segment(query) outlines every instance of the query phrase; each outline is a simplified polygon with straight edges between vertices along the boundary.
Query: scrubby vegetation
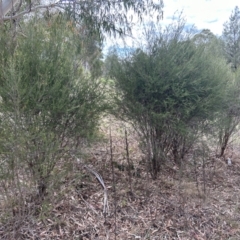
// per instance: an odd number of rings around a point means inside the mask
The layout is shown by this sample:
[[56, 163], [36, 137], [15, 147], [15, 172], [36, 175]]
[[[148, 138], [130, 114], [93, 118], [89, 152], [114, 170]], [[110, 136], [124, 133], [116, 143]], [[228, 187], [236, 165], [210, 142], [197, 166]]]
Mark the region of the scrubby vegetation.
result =
[[[0, 239], [7, 239], [236, 239], [240, 238], [238, 189], [240, 164], [238, 159], [240, 106], [239, 89], [240, 76], [238, 50], [236, 46], [240, 44], [239, 20], [239, 11], [236, 7], [229, 21], [224, 26], [223, 36], [219, 38], [206, 29], [198, 33], [193, 29], [186, 31], [185, 22], [181, 16], [164, 29], [150, 25], [145, 32], [144, 46], [139, 46], [124, 56], [113, 51], [102, 59], [103, 31], [122, 35], [128, 27], [123, 30], [116, 25], [111, 25], [111, 10], [108, 23], [96, 19], [97, 10], [91, 5], [93, 11], [80, 13], [69, 7], [64, 11], [37, 13], [16, 21], [14, 17], [7, 22], [0, 24]], [[141, 16], [146, 10], [142, 4], [133, 9]], [[123, 9], [127, 10], [134, 6], [134, 2], [125, 1]], [[237, 37], [232, 41], [232, 29]], [[151, 5], [155, 10], [162, 6]], [[119, 20], [125, 22], [125, 14]]]
[[123, 59], [119, 59], [113, 55], [107, 60], [111, 62], [110, 69], [110, 74], [116, 81], [116, 86], [118, 97], [118, 112], [120, 112], [121, 116], [132, 121], [134, 126], [139, 132], [142, 137], [144, 145], [144, 151], [149, 153], [148, 159], [152, 176], [156, 178], [161, 166], [171, 155], [176, 163], [180, 164], [195, 142], [206, 135], [210, 126], [222, 110], [225, 99], [226, 89], [231, 77], [229, 73], [227, 65], [222, 57], [212, 57], [211, 51], [204, 45], [198, 44], [191, 39], [192, 34], [187, 35], [184, 32], [184, 22], [176, 26], [170, 26], [167, 31], [155, 30], [155, 35], [151, 36], [146, 39], [149, 44], [145, 49], [137, 49], [130, 57]]
[[[93, 75], [81, 66], [81, 46], [80, 32], [72, 22], [59, 15], [49, 21], [36, 17], [21, 25], [22, 31], [13, 40], [11, 34], [7, 34], [7, 29], [2, 29], [1, 35], [7, 38], [1, 38], [1, 54], [2, 58], [1, 67], [0, 91], [1, 99], [1, 121], [0, 125], [1, 137], [0, 145], [2, 162], [1, 167], [1, 174], [2, 192], [6, 197], [6, 201], [11, 205], [24, 205], [25, 199], [29, 194], [41, 202], [45, 196], [55, 186], [70, 166], [68, 161], [81, 145], [83, 140], [92, 138], [97, 128], [100, 115], [106, 107], [105, 96], [102, 90], [103, 84]], [[65, 161], [60, 171], [57, 166], [61, 160]], [[17, 203], [11, 203], [13, 196], [18, 196]]]

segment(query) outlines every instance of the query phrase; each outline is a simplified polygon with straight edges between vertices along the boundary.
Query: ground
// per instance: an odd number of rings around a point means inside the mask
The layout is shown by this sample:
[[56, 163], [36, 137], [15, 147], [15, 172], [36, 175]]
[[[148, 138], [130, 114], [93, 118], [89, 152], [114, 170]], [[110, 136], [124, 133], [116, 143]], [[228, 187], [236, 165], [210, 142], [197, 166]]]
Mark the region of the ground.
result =
[[[144, 155], [139, 148], [137, 135], [129, 125], [111, 118], [103, 120], [101, 127], [101, 140], [91, 146], [87, 146], [81, 151], [81, 155], [76, 156], [81, 160], [72, 159], [72, 169], [69, 174], [60, 180], [61, 184], [57, 189], [52, 188], [50, 196], [37, 211], [29, 211], [30, 207], [26, 207], [27, 211], [15, 214], [12, 219], [1, 215], [0, 232], [0, 239], [80, 239], [102, 240], [111, 239], [148, 239], [153, 240], [170, 239], [189, 240], [193, 239], [200, 240], [240, 239], [240, 158], [239, 145], [236, 141], [232, 143], [226, 154], [225, 158], [230, 157], [233, 165], [228, 166], [224, 158], [220, 159], [215, 157], [216, 153], [213, 151], [205, 160], [205, 168], [200, 158], [195, 166], [190, 155], [182, 168], [170, 164], [163, 169], [157, 180], [152, 180], [146, 169], [146, 164], [144, 160]], [[108, 211], [103, 214], [104, 204], [104, 191], [96, 176], [84, 168], [84, 164], [101, 176], [107, 189]], [[129, 175], [126, 148], [125, 128], [127, 129], [130, 170]], [[112, 139], [112, 149], [110, 145], [110, 139]], [[113, 160], [113, 172], [111, 166]]]

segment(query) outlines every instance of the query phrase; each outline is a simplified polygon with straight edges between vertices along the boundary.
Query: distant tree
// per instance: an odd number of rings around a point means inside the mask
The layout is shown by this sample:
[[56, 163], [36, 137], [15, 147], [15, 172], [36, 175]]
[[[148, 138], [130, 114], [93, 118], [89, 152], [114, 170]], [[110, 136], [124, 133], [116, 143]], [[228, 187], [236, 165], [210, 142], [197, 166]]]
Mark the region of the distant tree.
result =
[[212, 31], [208, 29], [204, 29], [198, 33], [195, 36], [194, 34], [193, 41], [197, 44], [207, 44], [212, 41], [212, 40], [216, 38], [216, 36], [211, 32]]
[[224, 44], [222, 38], [215, 35], [208, 29], [203, 29], [203, 30], [196, 34], [192, 37], [192, 41], [198, 46], [201, 46], [204, 50], [205, 51], [211, 52], [211, 55], [217, 58], [221, 58], [221, 60], [224, 56], [224, 52], [223, 48]]
[[236, 6], [231, 15], [228, 22], [225, 23], [223, 29], [222, 38], [224, 42], [224, 49], [228, 63], [230, 63], [233, 70], [234, 71], [239, 67], [240, 63], [240, 11], [238, 7]]

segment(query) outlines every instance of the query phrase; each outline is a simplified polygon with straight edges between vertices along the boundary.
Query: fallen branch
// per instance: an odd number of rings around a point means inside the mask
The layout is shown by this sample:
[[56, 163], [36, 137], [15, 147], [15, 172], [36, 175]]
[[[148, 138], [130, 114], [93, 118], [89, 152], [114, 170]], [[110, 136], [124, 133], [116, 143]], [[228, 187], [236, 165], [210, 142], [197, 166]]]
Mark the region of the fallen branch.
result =
[[85, 164], [78, 158], [75, 156], [77, 160], [78, 163], [81, 164], [83, 168], [84, 168], [94, 175], [102, 186], [104, 191], [103, 209], [103, 211], [104, 216], [105, 218], [108, 213], [109, 215], [109, 209], [107, 193], [107, 189], [103, 180], [100, 174]]

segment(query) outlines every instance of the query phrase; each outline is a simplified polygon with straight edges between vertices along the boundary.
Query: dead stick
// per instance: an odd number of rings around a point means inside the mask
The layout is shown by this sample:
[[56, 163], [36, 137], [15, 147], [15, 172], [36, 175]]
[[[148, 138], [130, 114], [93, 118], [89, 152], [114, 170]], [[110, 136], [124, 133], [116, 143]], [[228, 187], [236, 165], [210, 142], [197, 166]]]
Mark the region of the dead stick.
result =
[[113, 157], [113, 149], [112, 142], [111, 127], [110, 128], [110, 158], [111, 162], [112, 178], [113, 184], [114, 200], [114, 218], [115, 216], [114, 222], [115, 220], [114, 227], [114, 234], [115, 238], [114, 239], [116, 240], [117, 238], [116, 230], [117, 228], [116, 213], [117, 215], [117, 208], [116, 191], [116, 183], [114, 170]]
[[131, 171], [131, 167], [129, 155], [129, 146], [128, 141], [127, 130], [125, 127], [125, 134], [126, 150], [126, 154], [128, 165], [128, 171], [129, 183], [130, 191], [132, 194], [132, 182]]

